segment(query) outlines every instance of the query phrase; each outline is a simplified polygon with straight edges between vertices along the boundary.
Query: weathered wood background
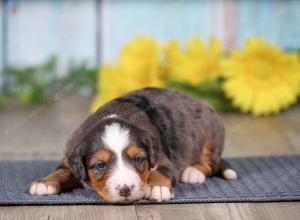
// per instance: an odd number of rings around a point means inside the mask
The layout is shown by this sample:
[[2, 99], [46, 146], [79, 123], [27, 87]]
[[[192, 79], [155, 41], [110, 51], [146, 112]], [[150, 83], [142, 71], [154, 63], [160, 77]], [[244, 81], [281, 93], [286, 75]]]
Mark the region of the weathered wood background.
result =
[[71, 61], [86, 61], [92, 65], [98, 64], [102, 61], [107, 62], [115, 59], [121, 46], [132, 37], [139, 35], [151, 35], [162, 43], [171, 38], [175, 38], [182, 42], [191, 36], [198, 35], [207, 40], [212, 35], [218, 36], [221, 40], [225, 49], [239, 47], [248, 36], [264, 37], [269, 41], [287, 49], [300, 48], [300, 0], [262, 0], [258, 1], [246, 0], [204, 0], [200, 1], [194, 0], [154, 1], [140, 0], [0, 0], [1, 13], [0, 22], [1, 26], [0, 43], [0, 69], [6, 66], [15, 65], [21, 66], [38, 64], [46, 60], [52, 55], [57, 55], [59, 59], [59, 69], [64, 70]]

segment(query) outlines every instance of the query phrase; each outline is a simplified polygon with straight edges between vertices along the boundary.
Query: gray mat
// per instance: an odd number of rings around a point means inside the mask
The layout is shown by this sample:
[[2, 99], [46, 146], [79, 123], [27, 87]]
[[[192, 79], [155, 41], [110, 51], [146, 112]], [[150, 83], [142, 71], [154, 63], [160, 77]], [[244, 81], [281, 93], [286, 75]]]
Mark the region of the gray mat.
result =
[[[229, 160], [239, 176], [239, 179], [234, 181], [227, 181], [216, 177], [210, 178], [203, 184], [198, 184], [194, 185], [188, 184], [180, 184], [175, 189], [176, 197], [166, 203], [228, 202], [243, 202], [266, 201], [293, 201], [300, 200], [300, 156], [282, 156], [280, 157], [237, 158]], [[45, 176], [58, 165], [58, 161], [0, 161], [0, 205], [43, 205], [84, 204], [106, 204], [97, 197], [93, 191], [81, 188], [51, 196], [32, 196], [27, 193], [32, 180]], [[149, 204], [153, 203], [146, 200], [142, 200], [135, 203], [138, 204]]]

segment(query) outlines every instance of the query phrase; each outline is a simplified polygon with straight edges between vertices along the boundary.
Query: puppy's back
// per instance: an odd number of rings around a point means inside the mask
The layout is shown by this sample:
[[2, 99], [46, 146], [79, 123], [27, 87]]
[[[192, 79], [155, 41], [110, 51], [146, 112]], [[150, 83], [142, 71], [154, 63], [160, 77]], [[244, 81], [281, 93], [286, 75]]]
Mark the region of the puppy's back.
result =
[[131, 92], [123, 96], [118, 101], [126, 103], [130, 102], [146, 114], [147, 114], [151, 121], [158, 130], [160, 134], [162, 143], [169, 158], [176, 157], [178, 162], [178, 157], [182, 157], [186, 162], [186, 158], [192, 158], [201, 151], [203, 146], [209, 141], [216, 147], [219, 155], [223, 151], [224, 133], [224, 129], [222, 123], [217, 114], [207, 102], [199, 100], [172, 90], [151, 87]]

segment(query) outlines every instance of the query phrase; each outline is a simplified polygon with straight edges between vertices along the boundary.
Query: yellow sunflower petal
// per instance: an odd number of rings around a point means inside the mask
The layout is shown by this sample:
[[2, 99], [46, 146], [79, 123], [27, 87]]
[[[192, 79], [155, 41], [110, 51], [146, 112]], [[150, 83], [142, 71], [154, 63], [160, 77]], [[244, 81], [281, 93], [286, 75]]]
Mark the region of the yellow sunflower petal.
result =
[[160, 59], [161, 47], [158, 43], [151, 38], [147, 37], [139, 37], [134, 39], [124, 46], [121, 52], [118, 62], [116, 66], [108, 65], [104, 65], [99, 73], [97, 85], [97, 94], [91, 107], [91, 111], [95, 111], [99, 107], [105, 103], [132, 90], [140, 89], [149, 86], [165, 87], [163, 78], [166, 74], [163, 67]]
[[299, 59], [295, 53], [284, 53], [280, 48], [270, 45], [265, 40], [250, 38], [245, 44], [241, 50], [232, 52], [227, 60], [225, 60], [222, 66], [224, 73], [226, 79], [224, 83], [224, 91], [227, 96], [233, 100], [234, 105], [238, 107], [245, 112], [250, 112], [256, 115], [266, 115], [279, 112], [296, 102], [300, 92], [300, 64]]
[[207, 46], [203, 44], [202, 40], [197, 37], [193, 37], [186, 42], [186, 49], [182, 51], [179, 47], [177, 42], [173, 40], [168, 43], [165, 50], [166, 56], [166, 64], [168, 68], [169, 74], [169, 79], [176, 81], [185, 82], [194, 85], [198, 85], [203, 83], [209, 81], [213, 80], [219, 77], [221, 72], [221, 65], [222, 53], [220, 43], [216, 38], [212, 38]]

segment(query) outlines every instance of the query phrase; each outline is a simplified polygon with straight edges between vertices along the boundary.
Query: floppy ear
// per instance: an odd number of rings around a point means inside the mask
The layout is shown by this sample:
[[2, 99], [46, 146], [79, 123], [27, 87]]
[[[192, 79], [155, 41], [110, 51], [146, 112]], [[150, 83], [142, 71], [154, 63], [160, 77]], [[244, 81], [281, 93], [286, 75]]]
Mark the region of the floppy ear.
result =
[[149, 161], [151, 169], [152, 168], [154, 168], [157, 163], [158, 159], [159, 143], [157, 140], [146, 133], [144, 133], [142, 137], [142, 142], [145, 147], [146, 147]]
[[80, 151], [80, 147], [75, 147], [73, 151], [71, 152], [67, 158], [67, 162], [71, 171], [76, 178], [83, 181], [84, 180], [86, 179], [86, 171], [83, 160], [84, 155], [82, 151]]

